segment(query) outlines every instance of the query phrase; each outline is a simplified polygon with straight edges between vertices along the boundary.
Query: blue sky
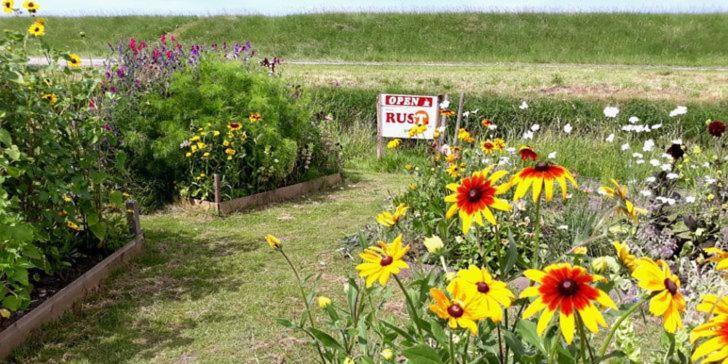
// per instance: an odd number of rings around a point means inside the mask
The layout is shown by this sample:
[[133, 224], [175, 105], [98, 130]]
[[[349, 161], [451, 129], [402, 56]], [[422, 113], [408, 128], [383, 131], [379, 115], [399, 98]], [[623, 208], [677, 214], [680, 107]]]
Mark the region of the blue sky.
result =
[[342, 11], [498, 11], [535, 11], [566, 12], [581, 11], [594, 12], [615, 11], [644, 12], [728, 12], [728, 0], [562, 0], [375, 0], [267, 0], [263, 1], [257, 0], [111, 0], [39, 0], [41, 6], [45, 9], [44, 14], [73, 16], [90, 15], [157, 14], [167, 15], [176, 14], [214, 15], [219, 14], [249, 14], [280, 15], [307, 12]]

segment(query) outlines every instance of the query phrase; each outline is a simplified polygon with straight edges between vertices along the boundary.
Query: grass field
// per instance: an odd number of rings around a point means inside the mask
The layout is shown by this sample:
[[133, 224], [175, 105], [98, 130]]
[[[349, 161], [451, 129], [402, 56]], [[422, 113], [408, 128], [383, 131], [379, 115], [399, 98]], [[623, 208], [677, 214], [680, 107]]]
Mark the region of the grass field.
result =
[[[696, 66], [725, 66], [728, 58], [728, 14], [683, 15], [607, 14], [446, 14], [313, 14], [276, 17], [249, 16], [193, 17], [113, 17], [49, 18], [47, 26], [47, 40], [54, 45], [86, 55], [105, 55], [108, 51], [107, 44], [132, 37], [150, 40], [162, 33], [173, 33], [187, 43], [199, 42], [205, 44], [250, 40], [262, 54], [300, 60], [313, 59], [370, 61], [471, 62], [534, 62], [691, 65]], [[27, 19], [6, 17], [0, 19], [0, 28], [26, 29]]]
[[303, 340], [275, 322], [278, 317], [290, 318], [304, 309], [296, 298], [297, 290], [293, 276], [280, 255], [270, 250], [263, 239], [264, 234], [275, 234], [283, 239], [286, 251], [307, 272], [322, 272], [326, 286], [321, 288], [331, 297], [342, 297], [344, 277], [354, 263], [338, 252], [340, 239], [357, 231], [363, 224], [372, 223], [374, 214], [385, 204], [385, 197], [402, 189], [406, 177], [401, 175], [363, 173], [354, 175], [340, 190], [310, 196], [304, 199], [221, 219], [208, 215], [176, 211], [144, 217], [143, 225], [147, 239], [144, 255], [104, 285], [109, 288], [85, 302], [81, 309], [44, 328], [16, 353], [14, 360], [21, 363], [66, 361], [100, 363], [141, 362], [240, 362], [311, 362], [313, 353]]

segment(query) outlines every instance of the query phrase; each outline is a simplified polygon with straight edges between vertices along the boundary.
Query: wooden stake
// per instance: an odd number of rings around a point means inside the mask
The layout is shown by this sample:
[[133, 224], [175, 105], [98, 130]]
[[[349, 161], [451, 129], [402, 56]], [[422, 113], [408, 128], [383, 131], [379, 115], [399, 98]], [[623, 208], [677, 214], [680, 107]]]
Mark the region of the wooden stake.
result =
[[453, 146], [456, 146], [458, 142], [458, 138], [457, 137], [460, 127], [462, 119], [463, 110], [464, 102], [464, 93], [462, 92], [461, 91], [460, 95], [458, 107], [457, 120], [456, 118], [455, 132], [453, 138], [453, 143], [452, 141]]
[[383, 152], [383, 146], [382, 125], [382, 121], [380, 117], [381, 111], [381, 95], [378, 95], [377, 98], [376, 107], [377, 129], [377, 137], [376, 156], [378, 160], [381, 159]]
[[131, 234], [135, 237], [142, 235], [142, 231], [140, 221], [140, 217], [139, 208], [135, 200], [129, 200], [126, 202], [127, 218], [128, 226]]
[[214, 181], [214, 200], [216, 212], [220, 213], [221, 193], [221, 188], [220, 175], [216, 173], [213, 175]]

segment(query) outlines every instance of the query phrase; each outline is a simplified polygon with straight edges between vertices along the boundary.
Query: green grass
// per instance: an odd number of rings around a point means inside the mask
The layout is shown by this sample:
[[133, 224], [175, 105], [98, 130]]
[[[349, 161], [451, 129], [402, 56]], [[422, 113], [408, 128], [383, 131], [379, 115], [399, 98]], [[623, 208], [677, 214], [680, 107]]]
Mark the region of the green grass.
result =
[[35, 333], [14, 355], [15, 362], [64, 361], [101, 363], [138, 362], [177, 362], [192, 361], [215, 362], [310, 362], [315, 354], [302, 338], [276, 324], [275, 317], [297, 318], [302, 311], [293, 276], [280, 255], [270, 250], [262, 238], [269, 233], [282, 237], [287, 252], [305, 273], [322, 273], [322, 290], [332, 297], [343, 295], [343, 278], [352, 271], [352, 262], [338, 253], [339, 239], [356, 232], [363, 224], [373, 222], [373, 216], [384, 206], [385, 198], [405, 186], [405, 175], [364, 174], [347, 181], [343, 188], [261, 210], [238, 214], [221, 219], [210, 216], [176, 211], [144, 217], [142, 221], [148, 241], [143, 255], [104, 284], [105, 290], [85, 300], [80, 309]]
[[[251, 16], [187, 17], [142, 17], [138, 16], [70, 18], [50, 18], [46, 29], [48, 42], [87, 55], [102, 55], [107, 53], [107, 44], [131, 37], [150, 40], [165, 32], [172, 32], [185, 42], [218, 43], [249, 40], [265, 55], [275, 55], [290, 59], [315, 59], [369, 61], [463, 62], [538, 62], [690, 65], [725, 66], [728, 55], [728, 14], [682, 15], [652, 14], [475, 14], [463, 13], [431, 14], [311, 14], [276, 17]], [[0, 22], [0, 28], [10, 28], [25, 31], [29, 19], [7, 17]], [[85, 32], [85, 39], [79, 36], [80, 32]]]

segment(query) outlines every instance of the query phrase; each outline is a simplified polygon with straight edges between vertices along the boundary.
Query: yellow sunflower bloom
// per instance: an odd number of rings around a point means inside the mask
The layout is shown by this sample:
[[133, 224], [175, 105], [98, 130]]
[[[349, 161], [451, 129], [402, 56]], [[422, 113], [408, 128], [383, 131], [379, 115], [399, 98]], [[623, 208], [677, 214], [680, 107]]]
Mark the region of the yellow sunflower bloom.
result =
[[461, 180], [460, 183], [452, 183], [447, 185], [447, 189], [451, 190], [453, 193], [445, 197], [445, 202], [452, 203], [446, 214], [446, 218], [450, 219], [457, 213], [462, 223], [462, 230], [464, 234], [467, 234], [471, 227], [473, 220], [479, 225], [484, 227], [483, 218], [493, 225], [496, 225], [496, 219], [490, 208], [505, 211], [511, 210], [511, 206], [507, 201], [495, 196], [505, 193], [509, 186], [506, 184], [496, 186], [496, 182], [508, 173], [504, 170], [499, 170], [488, 176], [494, 166], [489, 167]]
[[46, 27], [40, 22], [37, 21], [35, 22], [29, 26], [28, 31], [29, 34], [35, 37], [40, 37], [45, 35], [44, 28]]
[[719, 315], [714, 317], [707, 322], [696, 327], [691, 331], [689, 339], [692, 344], [701, 339], [707, 339], [696, 347], [691, 357], [692, 362], [700, 361], [703, 363], [724, 362], [728, 361], [728, 315]]
[[542, 190], [545, 191], [545, 195], [546, 201], [551, 201], [553, 197], [554, 182], [557, 182], [560, 186], [562, 194], [562, 198], [566, 199], [568, 191], [567, 185], [567, 181], [571, 183], [573, 187], [577, 187], [577, 183], [571, 174], [565, 167], [549, 162], [540, 162], [532, 167], [525, 167], [514, 176], [512, 183], [517, 186], [513, 196], [514, 201], [524, 198], [530, 188], [532, 189], [533, 198], [533, 202], [537, 202], [541, 195]]
[[393, 139], [387, 143], [387, 148], [390, 149], [395, 149], [400, 146], [401, 142], [401, 139]]
[[716, 270], [728, 270], [728, 252], [722, 250], [721, 248], [714, 247], [707, 248], [703, 250], [707, 253], [713, 256], [708, 259], [708, 261], [716, 263]]
[[3, 2], [2, 0], [2, 5], [4, 13], [9, 13], [13, 12], [14, 8], [14, 1], [12, 0], [4, 0]]
[[615, 240], [612, 244], [616, 251], [618, 257], [620, 261], [624, 266], [628, 268], [631, 273], [634, 270], [635, 266], [636, 257], [630, 253], [630, 247], [625, 243], [621, 243]]
[[487, 317], [488, 311], [484, 300], [476, 298], [473, 294], [469, 294], [459, 283], [448, 285], [448, 293], [450, 293], [450, 298], [441, 290], [437, 288], [431, 288], [430, 293], [433, 303], [429, 305], [429, 309], [441, 319], [447, 320], [448, 326], [452, 329], [459, 327], [470, 331], [473, 335], [477, 335], [478, 331], [478, 326], [477, 321], [481, 320]]
[[455, 178], [456, 178], [460, 177], [462, 170], [466, 168], [464, 163], [457, 164], [459, 163], [453, 163], [451, 164], [450, 164], [446, 170], [446, 171], [450, 177]]
[[659, 260], [657, 263], [649, 258], [640, 258], [635, 261], [636, 267], [632, 273], [632, 277], [637, 279], [639, 287], [651, 292], [656, 295], [649, 301], [649, 312], [655, 316], [663, 318], [663, 325], [666, 331], [670, 333], [675, 333], [682, 325], [680, 313], [685, 311], [686, 303], [680, 291], [680, 281], [678, 277], [671, 272], [666, 262]]
[[72, 53], [68, 55], [67, 64], [69, 67], [73, 68], [77, 68], [81, 66], [81, 57], [76, 54]]
[[410, 249], [409, 245], [402, 246], [402, 236], [401, 234], [388, 244], [380, 240], [377, 246], [370, 247], [364, 250], [360, 255], [363, 262], [355, 267], [359, 274], [359, 276], [365, 279], [367, 289], [372, 286], [375, 281], [378, 281], [380, 285], [385, 286], [389, 280], [390, 276], [399, 274], [401, 270], [409, 268], [407, 264], [402, 258]]
[[376, 221], [380, 224], [386, 227], [390, 227], [396, 225], [403, 216], [405, 216], [407, 211], [409, 207], [405, 203], [400, 203], [395, 210], [393, 214], [387, 211], [381, 213], [376, 216]]
[[496, 323], [502, 322], [504, 316], [503, 312], [504, 308], [508, 308], [516, 297], [508, 288], [505, 282], [494, 280], [486, 268], [481, 268], [471, 265], [466, 269], [462, 269], [457, 272], [456, 278], [452, 280], [448, 286], [448, 290], [451, 291], [455, 289], [454, 285], [458, 284], [471, 295], [477, 299], [483, 299], [487, 317]]
[[542, 335], [558, 310], [559, 315], [559, 323], [561, 332], [566, 342], [570, 344], [573, 340], [575, 329], [575, 317], [577, 313], [585, 327], [593, 333], [598, 333], [599, 326], [608, 327], [595, 302], [606, 308], [618, 309], [616, 305], [606, 293], [592, 285], [602, 277], [589, 274], [585, 268], [565, 263], [548, 265], [543, 271], [532, 269], [524, 271], [524, 276], [539, 284], [527, 288], [520, 294], [520, 298], [537, 297], [523, 312], [523, 318], [527, 319], [538, 312], [542, 312], [537, 324], [537, 334]]
[[40, 9], [39, 5], [36, 1], [30, 0], [25, 0], [22, 6], [30, 13], [34, 13], [38, 11]]

